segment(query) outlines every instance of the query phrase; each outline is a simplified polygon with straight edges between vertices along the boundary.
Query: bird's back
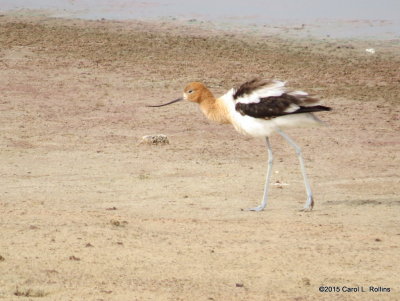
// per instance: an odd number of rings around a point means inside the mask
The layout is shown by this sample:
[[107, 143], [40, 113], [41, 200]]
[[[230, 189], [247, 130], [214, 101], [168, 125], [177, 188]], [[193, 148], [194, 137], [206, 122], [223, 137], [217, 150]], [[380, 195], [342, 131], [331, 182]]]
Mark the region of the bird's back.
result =
[[302, 91], [296, 91], [290, 92], [285, 87], [285, 83], [280, 81], [270, 81], [253, 79], [230, 91], [220, 98], [229, 109], [230, 117], [232, 123], [239, 132], [253, 136], [268, 136], [278, 127], [284, 129], [290, 127], [317, 125], [322, 122], [312, 114], [313, 112], [324, 111], [330, 111], [329, 107], [318, 105], [319, 99], [310, 96], [306, 93]]

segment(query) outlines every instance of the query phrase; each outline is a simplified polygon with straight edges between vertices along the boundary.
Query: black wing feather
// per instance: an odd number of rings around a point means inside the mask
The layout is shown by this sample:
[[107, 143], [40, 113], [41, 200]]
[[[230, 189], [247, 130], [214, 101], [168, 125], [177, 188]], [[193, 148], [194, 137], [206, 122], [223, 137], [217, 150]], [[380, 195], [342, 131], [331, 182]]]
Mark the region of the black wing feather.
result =
[[[279, 96], [272, 96], [264, 98], [261, 98], [259, 103], [237, 103], [235, 108], [240, 114], [249, 116], [257, 118], [264, 118], [268, 119], [281, 116], [293, 114], [305, 113], [323, 111], [330, 111], [331, 108], [324, 106], [319, 105], [311, 106], [303, 106], [301, 105], [305, 100], [292, 95], [284, 93]], [[295, 111], [291, 112], [284, 112], [292, 104], [298, 105], [299, 109]]]

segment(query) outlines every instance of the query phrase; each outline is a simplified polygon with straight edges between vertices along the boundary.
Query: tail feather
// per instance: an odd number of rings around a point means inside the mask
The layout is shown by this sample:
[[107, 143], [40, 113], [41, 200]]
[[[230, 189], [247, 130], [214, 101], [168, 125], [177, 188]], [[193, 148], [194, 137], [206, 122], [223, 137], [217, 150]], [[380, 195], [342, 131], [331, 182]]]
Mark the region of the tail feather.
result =
[[299, 106], [301, 107], [297, 110], [291, 113], [291, 114], [304, 113], [316, 112], [323, 111], [331, 111], [331, 108], [326, 106], [318, 105], [316, 106]]

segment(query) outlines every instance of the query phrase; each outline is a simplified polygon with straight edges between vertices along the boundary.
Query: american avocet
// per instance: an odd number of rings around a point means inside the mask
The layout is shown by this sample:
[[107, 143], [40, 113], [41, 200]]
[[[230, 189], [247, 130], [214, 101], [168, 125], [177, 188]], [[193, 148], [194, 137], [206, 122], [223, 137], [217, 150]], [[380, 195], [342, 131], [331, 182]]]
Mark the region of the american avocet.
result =
[[308, 126], [317, 125], [323, 123], [312, 112], [328, 111], [332, 108], [316, 104], [319, 100], [302, 91], [286, 91], [285, 82], [253, 79], [229, 91], [219, 98], [215, 98], [208, 88], [200, 82], [191, 82], [184, 88], [183, 97], [161, 105], [154, 105], [148, 107], [160, 107], [184, 100], [198, 103], [202, 112], [210, 119], [219, 123], [231, 123], [238, 132], [252, 136], [265, 138], [269, 157], [267, 173], [262, 202], [259, 206], [248, 209], [252, 211], [261, 211], [266, 207], [273, 160], [273, 156], [269, 136], [274, 132], [280, 134], [295, 150], [299, 160], [307, 195], [303, 211], [311, 211], [314, 205], [313, 195], [307, 177], [300, 147], [282, 130], [284, 129], [301, 126]]

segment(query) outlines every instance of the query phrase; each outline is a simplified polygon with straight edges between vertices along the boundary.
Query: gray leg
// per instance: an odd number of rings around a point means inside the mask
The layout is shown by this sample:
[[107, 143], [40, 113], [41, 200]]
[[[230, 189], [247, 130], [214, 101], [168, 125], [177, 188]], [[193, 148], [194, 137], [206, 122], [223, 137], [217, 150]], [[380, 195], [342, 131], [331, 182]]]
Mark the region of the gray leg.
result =
[[289, 144], [294, 148], [299, 159], [301, 170], [303, 177], [307, 195], [307, 199], [303, 209], [301, 210], [304, 211], [311, 211], [314, 205], [314, 202], [312, 192], [307, 177], [304, 162], [302, 155], [301, 148], [286, 134], [282, 131], [278, 129], [277, 131], [282, 137], [286, 139]]
[[248, 209], [248, 210], [253, 211], [261, 211], [265, 208], [267, 204], [268, 194], [270, 179], [272, 174], [273, 156], [272, 149], [268, 137], [266, 137], [266, 141], [268, 154], [268, 166], [266, 180], [264, 188], [264, 192], [263, 199], [260, 205], [256, 207]]

